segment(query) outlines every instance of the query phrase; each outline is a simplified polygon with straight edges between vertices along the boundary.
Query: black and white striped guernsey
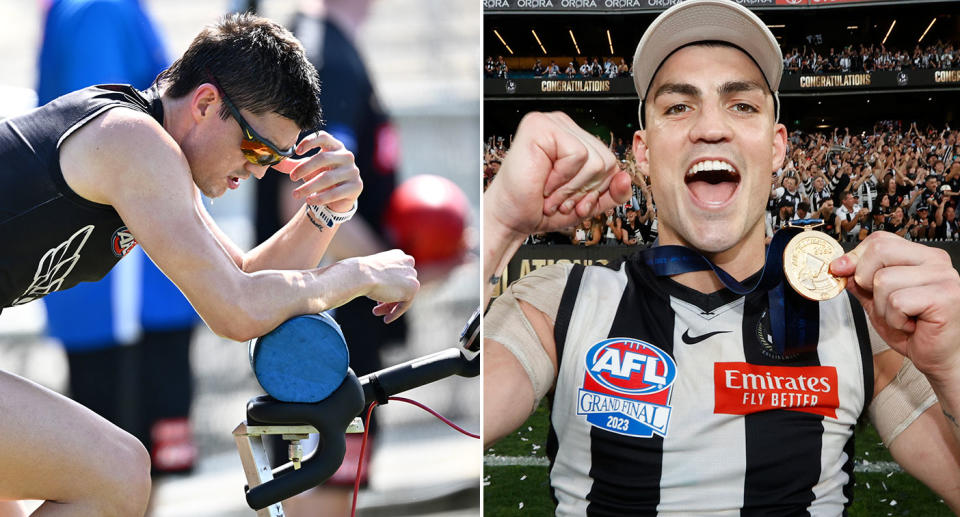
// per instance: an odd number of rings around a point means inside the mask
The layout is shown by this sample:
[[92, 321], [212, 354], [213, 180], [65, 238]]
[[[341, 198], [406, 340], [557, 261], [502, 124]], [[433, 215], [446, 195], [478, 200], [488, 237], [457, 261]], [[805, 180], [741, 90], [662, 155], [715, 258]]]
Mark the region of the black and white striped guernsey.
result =
[[551, 408], [551, 425], [547, 447], [552, 491], [559, 515], [619, 516], [630, 515], [795, 515], [832, 516], [844, 514], [853, 494], [853, 427], [873, 396], [873, 367], [865, 315], [856, 300], [845, 293], [820, 305], [820, 339], [817, 350], [792, 357], [779, 356], [770, 342], [765, 292], [741, 296], [725, 290], [703, 295], [668, 278], [658, 278], [635, 257], [615, 268], [562, 265], [569, 270], [555, 325], [559, 370]]

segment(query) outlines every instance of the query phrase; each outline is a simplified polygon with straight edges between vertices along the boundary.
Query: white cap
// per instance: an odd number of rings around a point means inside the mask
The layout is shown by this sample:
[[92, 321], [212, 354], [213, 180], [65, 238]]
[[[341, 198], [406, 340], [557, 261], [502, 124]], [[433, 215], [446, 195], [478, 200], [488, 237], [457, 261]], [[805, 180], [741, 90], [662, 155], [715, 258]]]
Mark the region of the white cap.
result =
[[701, 41], [722, 41], [732, 44], [746, 52], [756, 62], [772, 92], [777, 93], [783, 70], [783, 60], [780, 48], [775, 38], [763, 21], [748, 9], [730, 0], [689, 0], [673, 6], [659, 15], [646, 30], [637, 47], [633, 62], [633, 74], [635, 86], [640, 98], [644, 100], [654, 75], [664, 61], [676, 50], [686, 45]]

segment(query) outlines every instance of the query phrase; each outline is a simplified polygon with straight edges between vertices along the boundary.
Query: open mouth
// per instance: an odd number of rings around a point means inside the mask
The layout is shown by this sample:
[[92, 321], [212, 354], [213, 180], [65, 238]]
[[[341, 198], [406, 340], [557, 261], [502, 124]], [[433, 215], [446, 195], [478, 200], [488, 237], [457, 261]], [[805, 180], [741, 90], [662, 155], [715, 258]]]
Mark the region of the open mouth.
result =
[[684, 180], [693, 197], [705, 205], [711, 207], [722, 206], [733, 197], [740, 182], [740, 175], [734, 166], [725, 160], [701, 160], [694, 163], [687, 171]]
[[228, 179], [228, 187], [231, 189], [235, 189], [239, 187], [240, 178], [235, 176], [230, 176]]

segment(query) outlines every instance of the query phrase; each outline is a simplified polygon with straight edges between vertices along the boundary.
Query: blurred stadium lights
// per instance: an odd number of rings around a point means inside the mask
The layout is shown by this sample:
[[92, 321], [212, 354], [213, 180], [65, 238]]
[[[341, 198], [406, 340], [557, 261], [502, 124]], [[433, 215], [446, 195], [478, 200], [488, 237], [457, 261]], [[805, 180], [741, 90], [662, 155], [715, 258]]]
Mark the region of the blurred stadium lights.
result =
[[581, 52], [576, 40], [572, 31], [572, 29], [569, 29], [568, 31], [575, 47], [576, 49], [577, 55], [581, 55]]
[[923, 33], [918, 40], [918, 44], [922, 41], [933, 25], [936, 21], [938, 17], [934, 17]]
[[505, 42], [503, 38], [495, 28], [493, 31], [494, 33], [508, 51], [511, 55], [514, 54], [514, 53], [507, 43]]
[[534, 29], [531, 29], [531, 33], [532, 33], [544, 55], [548, 54], [547, 53], [540, 39]]
[[609, 29], [607, 29], [606, 32], [607, 37], [611, 55], [614, 55], [614, 50], [612, 45], [612, 41], [611, 34]]
[[[797, 121], [790, 130], [821, 131], [814, 126], [872, 128], [878, 120], [917, 121], [938, 125], [950, 122], [955, 126], [960, 113], [960, 81], [956, 56], [950, 62], [950, 69], [937, 65], [946, 51], [933, 59], [933, 50], [921, 48], [921, 56], [931, 61], [915, 63], [914, 48], [925, 31], [920, 47], [934, 47], [960, 42], [960, 1], [914, 0], [832, 0], [829, 9], [813, 8], [811, 1], [797, 7], [786, 4], [756, 10], [781, 45], [784, 55], [814, 51], [830, 63], [817, 72], [784, 71], [789, 87], [781, 92], [784, 120]], [[572, 60], [578, 71], [586, 56], [603, 58], [627, 52], [623, 45], [634, 45], [661, 9], [602, 9], [574, 9], [572, 0], [567, 8], [553, 1], [555, 8], [534, 11], [487, 9], [487, 31], [495, 27], [515, 54], [507, 55], [495, 34], [486, 31], [484, 45], [495, 54], [499, 48], [509, 59], [511, 80], [520, 89], [508, 94], [501, 84], [491, 81], [485, 88], [485, 122], [490, 128], [484, 132], [510, 134], [522, 114], [533, 109], [576, 111], [572, 104], [595, 108], [592, 114], [583, 109], [582, 122], [602, 121], [618, 135], [634, 132], [625, 125], [632, 122], [635, 98], [629, 78], [611, 80], [607, 91], [542, 92], [531, 71], [536, 58], [557, 58], [562, 70]], [[881, 41], [887, 49], [882, 67], [864, 71], [860, 61], [852, 60], [850, 73], [845, 73], [835, 55], [872, 46], [876, 52]], [[894, 57], [910, 61], [897, 70], [888, 60]], [[620, 48], [611, 44], [616, 32]], [[578, 73], [559, 80], [582, 78]], [[540, 43], [531, 36], [534, 28]], [[649, 5], [662, 3], [658, 0], [650, 0]]]
[[885, 45], [886, 42], [896, 23], [896, 19], [894, 19], [889, 28], [883, 40], [882, 41], [881, 45]]

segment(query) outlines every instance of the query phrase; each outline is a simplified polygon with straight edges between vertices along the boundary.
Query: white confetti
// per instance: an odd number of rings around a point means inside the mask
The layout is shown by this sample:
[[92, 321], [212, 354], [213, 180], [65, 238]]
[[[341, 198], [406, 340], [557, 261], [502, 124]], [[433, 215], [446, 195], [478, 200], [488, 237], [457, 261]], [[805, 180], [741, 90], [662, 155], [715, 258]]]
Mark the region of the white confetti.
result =
[[891, 500], [890, 505], [891, 506], [895, 506], [897, 505], [897, 501], [896, 500]]
[[892, 476], [895, 473], [891, 471], [891, 472], [888, 473], [886, 477], [888, 478]]
[[523, 437], [520, 438], [522, 442], [523, 440], [524, 442], [529, 441], [528, 438]]
[[869, 454], [869, 451], [865, 451], [864, 454], [865, 456], [869, 456], [870, 452]]
[[882, 481], [881, 483], [884, 491], [887, 491], [888, 490], [884, 482]]
[[520, 479], [522, 481], [526, 479], [527, 477], [526, 475], [522, 475]]
[[518, 506], [518, 509], [523, 509], [524, 505], [523, 501], [522, 503], [521, 501]]
[[533, 431], [533, 430], [532, 426], [528, 426], [527, 430], [531, 432]]
[[536, 444], [532, 444], [533, 450], [535, 451], [540, 449], [541, 447], [541, 446]]
[[871, 488], [869, 482], [867, 482], [865, 483], [867, 490], [871, 490], [869, 489]]

